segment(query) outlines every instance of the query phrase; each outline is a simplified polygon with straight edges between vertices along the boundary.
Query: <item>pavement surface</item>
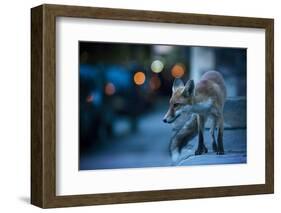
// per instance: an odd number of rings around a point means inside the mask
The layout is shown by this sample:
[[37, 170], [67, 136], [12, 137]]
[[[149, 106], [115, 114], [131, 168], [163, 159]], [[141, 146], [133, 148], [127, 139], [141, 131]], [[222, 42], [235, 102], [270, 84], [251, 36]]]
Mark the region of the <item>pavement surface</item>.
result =
[[[140, 119], [138, 125], [139, 125], [138, 132], [125, 134], [128, 123], [126, 120], [120, 121], [116, 125], [116, 131], [121, 132], [118, 137], [115, 137], [108, 141], [107, 145], [105, 146], [97, 152], [88, 153], [80, 156], [80, 170], [106, 169], [129, 168], [156, 167], [171, 166], [172, 163], [168, 148], [172, 134], [172, 125], [166, 124], [161, 121], [167, 109], [158, 109], [158, 110], [145, 115]], [[197, 146], [197, 136], [182, 150], [181, 159], [175, 166], [207, 165], [214, 164], [225, 164], [246, 163], [246, 128], [239, 128], [229, 129], [229, 128], [224, 131], [224, 141], [225, 155], [217, 155], [212, 151], [210, 142], [209, 131], [205, 130], [205, 143], [209, 151], [208, 153], [199, 156], [195, 156], [194, 153]]]

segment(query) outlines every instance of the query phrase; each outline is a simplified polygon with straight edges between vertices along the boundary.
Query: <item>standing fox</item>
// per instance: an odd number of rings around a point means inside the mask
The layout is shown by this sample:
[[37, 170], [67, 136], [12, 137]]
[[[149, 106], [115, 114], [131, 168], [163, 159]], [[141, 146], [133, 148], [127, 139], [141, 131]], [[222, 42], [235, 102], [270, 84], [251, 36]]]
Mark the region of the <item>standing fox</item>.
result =
[[[192, 115], [191, 118], [185, 126], [186, 130], [186, 134], [181, 129], [181, 133], [186, 136], [190, 136], [195, 137], [196, 133], [198, 133], [198, 146], [195, 155], [200, 155], [203, 153], [207, 153], [208, 151], [204, 143], [204, 134], [205, 124], [208, 118], [211, 119], [211, 126], [210, 131], [213, 151], [220, 155], [224, 154], [223, 141], [224, 120], [223, 115], [224, 104], [226, 99], [226, 87], [222, 75], [216, 71], [207, 71], [201, 78], [195, 87], [193, 80], [188, 80], [186, 84], [184, 85], [181, 79], [175, 79], [172, 89], [173, 93], [170, 99], [170, 105], [168, 111], [163, 119], [164, 123], [172, 123], [180, 116], [187, 106], [190, 113], [195, 113], [197, 116]], [[183, 144], [188, 143], [177, 139], [172, 141], [170, 147], [172, 155], [173, 161], [178, 157]], [[217, 144], [214, 132], [217, 127], [218, 129]], [[197, 126], [197, 132], [194, 133], [194, 127]]]

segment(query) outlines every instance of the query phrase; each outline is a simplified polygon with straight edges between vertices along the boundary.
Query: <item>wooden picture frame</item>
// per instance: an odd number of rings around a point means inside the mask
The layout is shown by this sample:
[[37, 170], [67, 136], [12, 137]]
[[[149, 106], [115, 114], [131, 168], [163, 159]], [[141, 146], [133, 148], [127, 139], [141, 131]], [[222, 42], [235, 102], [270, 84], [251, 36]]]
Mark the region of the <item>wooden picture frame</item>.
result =
[[[256, 18], [225, 16], [192, 14], [116, 9], [73, 6], [55, 5], [50, 5], [46, 4], [31, 9], [31, 115], [31, 204], [44, 208], [122, 203], [172, 200], [196, 198], [261, 194], [273, 193], [274, 189], [274, 23], [273, 19]], [[56, 48], [56, 17], [88, 18], [118, 20], [169, 23], [237, 27], [258, 28], [265, 29], [266, 41], [266, 59], [266, 138], [265, 136], [266, 145], [265, 154], [266, 152], [265, 184], [200, 188], [148, 191], [78, 195], [60, 196], [56, 196], [56, 83], [56, 70], [55, 66], [56, 62], [55, 52]]]

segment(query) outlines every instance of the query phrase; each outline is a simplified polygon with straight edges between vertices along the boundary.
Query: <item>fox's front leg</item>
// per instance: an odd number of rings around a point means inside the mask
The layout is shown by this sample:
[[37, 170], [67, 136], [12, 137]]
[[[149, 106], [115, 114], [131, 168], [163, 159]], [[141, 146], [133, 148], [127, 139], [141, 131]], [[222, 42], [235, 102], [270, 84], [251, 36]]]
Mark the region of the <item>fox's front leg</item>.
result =
[[175, 137], [171, 140], [170, 147], [170, 153], [172, 160], [173, 164], [177, 164], [175, 163], [179, 160], [180, 154], [180, 147], [178, 143], [180, 142], [178, 141], [177, 137]]
[[205, 124], [205, 120], [204, 116], [198, 115], [198, 147], [196, 151], [195, 150], [195, 155], [201, 155], [203, 153], [207, 153], [208, 151], [208, 150], [205, 145], [204, 142], [204, 136]]

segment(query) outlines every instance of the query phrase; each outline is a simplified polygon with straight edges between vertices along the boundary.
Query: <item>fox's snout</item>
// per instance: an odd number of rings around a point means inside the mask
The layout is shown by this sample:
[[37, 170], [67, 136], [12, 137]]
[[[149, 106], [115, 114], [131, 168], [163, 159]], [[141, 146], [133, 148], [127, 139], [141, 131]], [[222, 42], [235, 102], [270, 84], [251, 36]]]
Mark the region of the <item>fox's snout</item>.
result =
[[172, 113], [173, 115], [172, 110], [170, 107], [167, 113], [166, 113], [163, 119], [164, 124], [165, 123], [169, 123], [169, 122], [171, 119], [172, 116], [173, 118]]
[[178, 112], [174, 112], [174, 109], [169, 109], [165, 116], [164, 115], [163, 122], [166, 123], [173, 123], [180, 115], [181, 114], [177, 111]]
[[165, 124], [166, 123], [168, 122], [167, 116], [166, 118], [166, 115], [165, 115], [162, 120]]

